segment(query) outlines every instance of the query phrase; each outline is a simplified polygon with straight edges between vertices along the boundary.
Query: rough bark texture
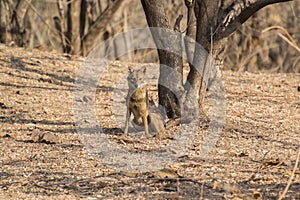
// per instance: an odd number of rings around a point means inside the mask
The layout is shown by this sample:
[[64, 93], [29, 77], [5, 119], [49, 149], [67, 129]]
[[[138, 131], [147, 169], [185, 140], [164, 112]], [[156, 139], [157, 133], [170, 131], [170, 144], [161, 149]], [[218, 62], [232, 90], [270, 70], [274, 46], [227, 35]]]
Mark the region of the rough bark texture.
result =
[[[156, 0], [141, 0], [146, 16], [149, 27], [159, 27], [167, 30], [159, 30], [151, 29], [152, 35], [157, 47], [162, 47], [158, 49], [158, 53], [161, 66], [160, 69], [160, 73], [158, 90], [159, 100], [159, 104], [163, 106], [166, 110], [167, 116], [173, 119], [180, 116], [180, 107], [181, 97], [183, 92], [182, 87], [182, 72], [183, 68], [182, 59], [181, 39], [179, 34], [166, 33], [170, 27], [169, 20], [165, 12], [165, 9], [162, 1]], [[169, 51], [165, 50], [168, 49]]]
[[192, 105], [195, 102], [189, 102], [188, 99], [193, 99], [196, 94], [199, 102], [198, 103], [201, 109], [202, 100], [204, 96], [206, 90], [206, 86], [212, 69], [212, 61], [208, 54], [211, 48], [211, 35], [215, 30], [217, 26], [219, 7], [219, 2], [217, 1], [199, 0], [195, 2], [194, 10], [197, 21], [196, 42], [202, 46], [201, 49], [199, 46], [195, 49], [193, 57], [192, 63], [190, 63], [190, 71], [187, 78], [187, 82], [185, 85], [185, 89], [187, 90], [187, 94], [186, 109], [193, 109]]

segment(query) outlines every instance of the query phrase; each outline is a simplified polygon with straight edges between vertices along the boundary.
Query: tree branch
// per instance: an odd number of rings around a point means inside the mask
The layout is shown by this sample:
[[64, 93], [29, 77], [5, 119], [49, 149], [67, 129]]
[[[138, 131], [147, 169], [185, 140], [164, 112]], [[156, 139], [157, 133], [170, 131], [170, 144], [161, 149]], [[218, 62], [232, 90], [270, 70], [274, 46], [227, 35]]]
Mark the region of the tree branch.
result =
[[224, 25], [219, 27], [218, 28], [214, 37], [214, 42], [216, 42], [222, 39], [227, 37], [235, 31], [239, 26], [245, 22], [258, 11], [263, 8], [269, 5], [278, 3], [283, 2], [294, 1], [292, 0], [259, 0], [257, 1], [244, 9], [238, 16], [236, 16], [234, 20], [232, 20], [224, 29]]

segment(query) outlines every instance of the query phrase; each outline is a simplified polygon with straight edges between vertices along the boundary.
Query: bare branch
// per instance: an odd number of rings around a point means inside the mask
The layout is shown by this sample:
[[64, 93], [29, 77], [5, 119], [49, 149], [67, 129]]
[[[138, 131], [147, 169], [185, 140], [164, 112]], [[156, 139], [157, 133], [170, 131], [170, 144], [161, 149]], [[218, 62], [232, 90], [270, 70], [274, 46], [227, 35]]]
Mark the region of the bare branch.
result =
[[280, 26], [272, 26], [270, 27], [265, 29], [261, 32], [263, 33], [273, 29], [278, 29], [282, 31], [286, 36], [285, 36], [280, 33], [278, 33], [279, 36], [290, 45], [293, 47], [300, 53], [300, 47], [298, 45], [296, 41], [289, 33], [286, 29]]
[[259, 0], [251, 4], [243, 10], [242, 10], [240, 14], [233, 19], [226, 27], [222, 26], [221, 26], [218, 28], [214, 37], [214, 41], [216, 42], [222, 39], [227, 37], [235, 31], [239, 26], [245, 22], [258, 11], [263, 8], [269, 5], [278, 3], [283, 2], [294, 1], [292, 0]]

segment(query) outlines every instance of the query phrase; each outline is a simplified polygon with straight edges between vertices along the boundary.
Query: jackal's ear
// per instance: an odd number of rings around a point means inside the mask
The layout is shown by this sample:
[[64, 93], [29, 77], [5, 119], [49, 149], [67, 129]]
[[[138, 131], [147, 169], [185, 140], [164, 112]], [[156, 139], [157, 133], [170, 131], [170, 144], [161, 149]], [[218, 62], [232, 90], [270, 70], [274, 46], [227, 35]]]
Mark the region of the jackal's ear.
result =
[[134, 71], [131, 65], [130, 67], [129, 65], [128, 69], [129, 73], [132, 73]]

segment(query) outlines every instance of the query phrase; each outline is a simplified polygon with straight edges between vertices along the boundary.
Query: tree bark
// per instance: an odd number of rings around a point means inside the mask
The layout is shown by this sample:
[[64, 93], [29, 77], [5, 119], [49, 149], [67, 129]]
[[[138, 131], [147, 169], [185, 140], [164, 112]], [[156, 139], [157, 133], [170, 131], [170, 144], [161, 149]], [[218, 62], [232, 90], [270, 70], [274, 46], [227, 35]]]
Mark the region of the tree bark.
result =
[[210, 68], [209, 64], [211, 61], [209, 58], [209, 54], [211, 46], [211, 35], [215, 30], [217, 26], [218, 15], [219, 9], [219, 2], [217, 1], [201, 0], [197, 0], [195, 8], [195, 13], [197, 20], [197, 27], [196, 40], [197, 44], [199, 44], [204, 48], [195, 48], [195, 50], [192, 64], [187, 78], [187, 82], [190, 86], [189, 88], [186, 83], [185, 89], [187, 89], [187, 94], [189, 95], [191, 87], [195, 91], [199, 91], [197, 95], [199, 99], [201, 93], [204, 93], [206, 89], [206, 85]]
[[[80, 21], [79, 30], [80, 38], [83, 38], [85, 32], [86, 24], [87, 7], [87, 3], [86, 0], [81, 0], [80, 11]], [[81, 46], [83, 46], [82, 42], [83, 42], [81, 39]]]
[[195, 49], [195, 44], [197, 29], [197, 23], [195, 13], [195, 0], [185, 0], [185, 4], [187, 8], [188, 12], [187, 18], [187, 22], [186, 39], [184, 40], [185, 44], [186, 54], [189, 65], [192, 66], [194, 53]]
[[149, 27], [158, 27], [164, 29], [151, 29], [151, 33], [155, 43], [156, 44], [160, 62], [160, 74], [158, 84], [159, 82], [158, 88], [159, 104], [164, 107], [168, 117], [174, 119], [181, 116], [181, 109], [182, 97], [184, 90], [183, 91], [182, 80], [183, 68], [182, 57], [181, 38], [181, 34], [176, 34], [170, 30], [169, 20], [165, 11], [164, 5], [163, 1], [157, 0], [141, 0], [144, 11], [145, 11], [146, 17]]

